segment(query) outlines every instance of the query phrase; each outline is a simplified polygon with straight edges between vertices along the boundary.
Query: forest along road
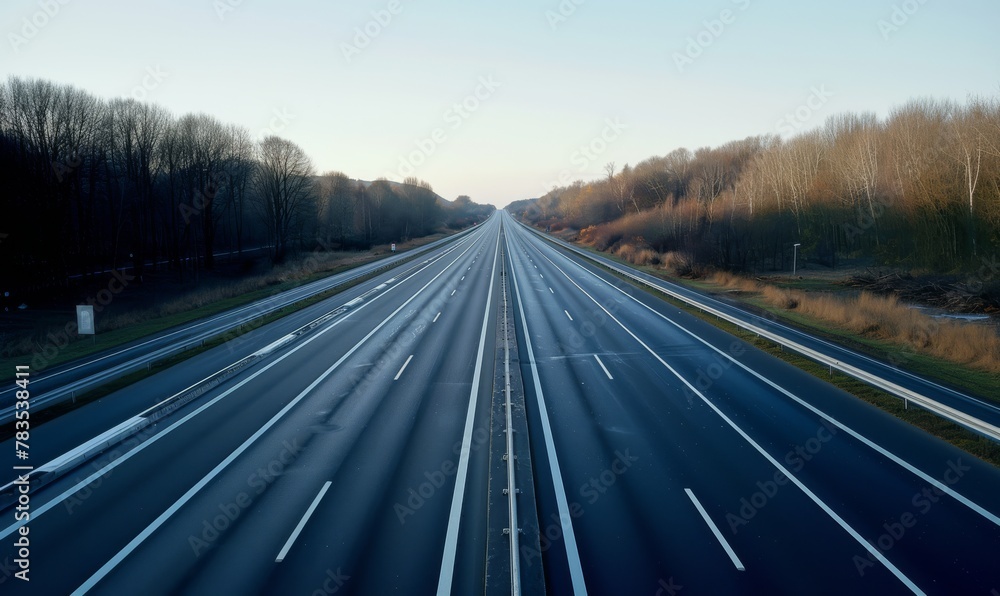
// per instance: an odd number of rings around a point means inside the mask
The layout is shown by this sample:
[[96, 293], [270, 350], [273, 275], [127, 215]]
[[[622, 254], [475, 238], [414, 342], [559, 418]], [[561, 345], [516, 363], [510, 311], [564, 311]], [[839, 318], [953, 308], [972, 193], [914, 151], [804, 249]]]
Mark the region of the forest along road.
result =
[[[543, 536], [540, 549], [521, 548], [521, 573], [543, 567], [551, 594], [804, 593], [988, 593], [1000, 584], [993, 555], [1000, 550], [1000, 475], [996, 469], [600, 271], [527, 231], [505, 213], [498, 213], [468, 236], [428, 254], [427, 260], [311, 333], [287, 345], [165, 418], [135, 447], [87, 464], [31, 494], [30, 584], [13, 578], [19, 530], [10, 507], [0, 528], [0, 584], [5, 594], [64, 593], [474, 594], [483, 592], [487, 530], [488, 436], [501, 271], [505, 261], [519, 354], [531, 446], [531, 457]], [[77, 426], [106, 431], [100, 412], [117, 401], [113, 394], [76, 412]], [[376, 278], [337, 300], [351, 300], [386, 282]], [[175, 372], [171, 368], [149, 379], [165, 383]], [[195, 367], [213, 351], [180, 365]]]

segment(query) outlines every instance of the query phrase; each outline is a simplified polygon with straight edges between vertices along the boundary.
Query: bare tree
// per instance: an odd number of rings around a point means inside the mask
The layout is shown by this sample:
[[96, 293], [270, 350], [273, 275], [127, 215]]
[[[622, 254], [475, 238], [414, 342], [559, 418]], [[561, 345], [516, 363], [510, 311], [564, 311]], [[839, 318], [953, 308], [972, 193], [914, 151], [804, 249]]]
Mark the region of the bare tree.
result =
[[276, 136], [268, 136], [258, 144], [258, 167], [253, 180], [253, 186], [257, 195], [258, 207], [274, 244], [272, 256], [275, 262], [281, 262], [287, 253], [293, 223], [313, 196], [314, 188], [312, 180], [314, 170], [310, 159], [300, 147], [289, 141]]

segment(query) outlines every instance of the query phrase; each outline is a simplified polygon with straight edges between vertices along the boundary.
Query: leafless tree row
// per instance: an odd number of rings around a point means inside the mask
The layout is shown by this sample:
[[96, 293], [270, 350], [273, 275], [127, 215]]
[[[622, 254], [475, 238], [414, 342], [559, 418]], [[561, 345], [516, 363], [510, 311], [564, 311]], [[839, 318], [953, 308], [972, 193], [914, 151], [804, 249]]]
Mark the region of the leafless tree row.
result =
[[0, 197], [0, 225], [3, 277], [15, 286], [40, 289], [65, 284], [69, 277], [132, 266], [140, 276], [148, 266], [170, 269], [188, 277], [216, 267], [216, 253], [242, 254], [246, 250], [267, 247], [277, 262], [293, 250], [338, 247], [360, 248], [429, 233], [455, 213], [446, 213], [428, 184], [396, 185], [383, 181], [365, 185], [341, 175], [317, 177], [309, 157], [297, 145], [273, 135], [256, 141], [247, 130], [204, 114], [174, 115], [156, 105], [129, 99], [104, 100], [73, 87], [35, 79], [12, 78], [0, 85], [0, 171], [5, 185]]
[[686, 250], [714, 263], [730, 267], [783, 267], [791, 245], [799, 242], [806, 253], [831, 265], [844, 258], [865, 257], [888, 263], [951, 270], [975, 268], [1000, 246], [1000, 101], [996, 98], [973, 98], [964, 103], [918, 99], [894, 110], [884, 120], [871, 113], [832, 116], [822, 127], [784, 140], [774, 135], [753, 137], [712, 149], [680, 150], [617, 171], [609, 164], [606, 180], [556, 189], [536, 201], [520, 204], [516, 208], [537, 222], [587, 229], [598, 244], [612, 245], [624, 241], [644, 243], [659, 251]]

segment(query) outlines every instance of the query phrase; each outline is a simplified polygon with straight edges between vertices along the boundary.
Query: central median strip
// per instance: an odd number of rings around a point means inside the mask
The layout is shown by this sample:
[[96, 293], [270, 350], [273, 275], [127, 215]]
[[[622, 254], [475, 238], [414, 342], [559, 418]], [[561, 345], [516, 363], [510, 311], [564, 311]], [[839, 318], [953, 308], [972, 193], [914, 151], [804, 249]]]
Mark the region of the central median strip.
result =
[[500, 292], [503, 298], [497, 306], [496, 343], [491, 410], [486, 547], [486, 578], [484, 594], [488, 596], [532, 596], [545, 594], [545, 580], [542, 565], [534, 565], [532, 558], [542, 552], [541, 538], [523, 383], [521, 378], [509, 279], [508, 254], [501, 243]]
[[[516, 274], [513, 267], [510, 271], [514, 293], [517, 301], [528, 359], [532, 374], [532, 378], [545, 445], [546, 454], [549, 464], [560, 524], [563, 536], [572, 587], [575, 595], [582, 596], [588, 594], [580, 560], [579, 550], [572, 521], [572, 517], [552, 434], [552, 430], [540, 382], [540, 378], [527, 324]], [[507, 252], [509, 253], [509, 239], [507, 239]]]

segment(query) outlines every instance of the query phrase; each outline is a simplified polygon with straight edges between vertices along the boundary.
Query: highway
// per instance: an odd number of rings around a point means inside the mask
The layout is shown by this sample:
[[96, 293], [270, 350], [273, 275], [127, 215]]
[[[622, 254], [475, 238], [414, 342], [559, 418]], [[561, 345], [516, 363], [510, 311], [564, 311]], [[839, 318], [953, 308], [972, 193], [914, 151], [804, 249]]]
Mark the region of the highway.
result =
[[[513, 312], [518, 398], [526, 417], [528, 434], [517, 443], [514, 468], [532, 473], [518, 480], [518, 523], [524, 526], [519, 563], [525, 594], [540, 593], [528, 579], [541, 571], [549, 594], [908, 593], [989, 595], [1000, 587], [995, 555], [1000, 549], [1000, 474], [996, 469], [672, 307], [544, 240], [500, 212], [466, 236], [437, 244], [419, 258], [33, 429], [29, 464], [38, 467], [251, 353], [265, 354], [132, 437], [30, 491], [30, 520], [17, 522], [10, 503], [0, 513], [0, 590], [5, 594], [499, 594], [488, 570], [488, 546], [508, 539], [487, 521], [496, 481], [490, 457], [507, 451], [491, 412], [497, 393], [498, 315], [506, 297]], [[30, 583], [14, 577], [22, 526], [30, 528]], [[15, 479], [14, 441], [0, 443], [5, 479]], [[287, 342], [289, 332], [318, 319], [323, 323]]]
[[[448, 243], [452, 238], [444, 238], [406, 252], [387, 256], [335, 275], [328, 276], [281, 293], [195, 321], [180, 325], [68, 363], [55, 366], [48, 365], [61, 351], [61, 346], [56, 339], [25, 361], [34, 368], [35, 392], [44, 391], [46, 406], [65, 401], [96, 387], [187, 349], [197, 347], [207, 340], [227, 334], [241, 326], [255, 327], [260, 325], [262, 318], [289, 305], [315, 295], [350, 283]], [[14, 385], [0, 388], [0, 423], [13, 420]], [[315, 269], [323, 266], [321, 254], [313, 260], [306, 259], [302, 267]], [[134, 278], [122, 272], [117, 288]]]

